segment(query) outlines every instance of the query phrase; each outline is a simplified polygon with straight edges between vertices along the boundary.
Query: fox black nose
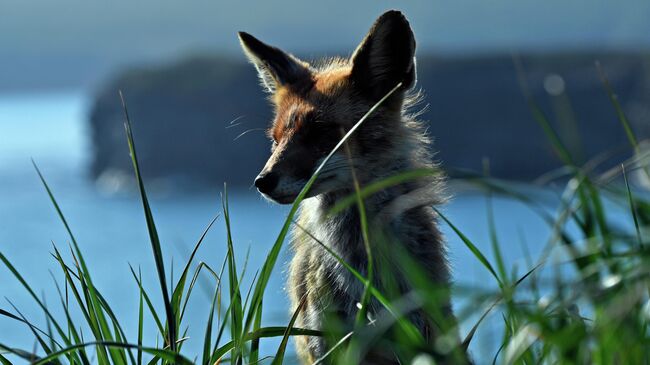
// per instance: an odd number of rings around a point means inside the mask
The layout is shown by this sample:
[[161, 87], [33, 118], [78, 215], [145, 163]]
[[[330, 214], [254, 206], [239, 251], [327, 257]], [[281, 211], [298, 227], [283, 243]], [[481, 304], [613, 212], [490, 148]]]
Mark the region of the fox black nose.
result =
[[261, 174], [256, 177], [254, 184], [257, 189], [262, 193], [266, 194], [270, 194], [274, 190], [277, 185], [279, 179], [277, 175], [271, 172], [267, 173]]

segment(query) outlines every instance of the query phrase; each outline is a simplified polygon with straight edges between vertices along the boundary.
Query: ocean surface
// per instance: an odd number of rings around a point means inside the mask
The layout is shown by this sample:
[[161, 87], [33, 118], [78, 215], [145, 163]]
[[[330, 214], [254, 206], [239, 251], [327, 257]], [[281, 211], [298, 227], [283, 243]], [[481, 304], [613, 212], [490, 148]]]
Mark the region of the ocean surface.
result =
[[[55, 314], [62, 318], [61, 304], [52, 278], [63, 284], [63, 277], [51, 253], [55, 244], [68, 261], [70, 240], [32, 166], [31, 158], [39, 166], [52, 189], [81, 247], [95, 284], [110, 303], [132, 341], [136, 341], [138, 289], [129, 269], [129, 264], [141, 269], [144, 283], [157, 307], [162, 308], [155, 268], [140, 199], [135, 193], [104, 195], [86, 175], [91, 148], [85, 121], [89, 99], [81, 93], [0, 96], [0, 250], [20, 272], [38, 295], [42, 295]], [[179, 191], [169, 194], [151, 196], [151, 203], [162, 242], [165, 260], [177, 278], [196, 241], [212, 218], [221, 211], [220, 186], [200, 191]], [[248, 255], [245, 286], [264, 260], [288, 211], [286, 207], [267, 203], [254, 191], [233, 189], [229, 192], [233, 237], [240, 269]], [[534, 259], [544, 247], [549, 233], [548, 225], [524, 204], [501, 198], [494, 198], [497, 232], [508, 267], [517, 266], [521, 275], [530, 266], [524, 258], [527, 249]], [[448, 218], [492, 260], [486, 215], [486, 198], [476, 191], [462, 190], [442, 209]], [[447, 225], [442, 225], [448, 241], [454, 279], [459, 286], [495, 287], [494, 280]], [[191, 358], [200, 352], [214, 281], [204, 274], [190, 301], [185, 325], [189, 325], [184, 351]], [[34, 323], [45, 327], [44, 314], [5, 266], [0, 267], [0, 308], [16, 313], [13, 306]], [[265, 296], [265, 325], [285, 325], [288, 320], [288, 302], [283, 286], [290, 254], [285, 246]], [[203, 261], [218, 271], [226, 251], [225, 223], [220, 218], [210, 231], [197, 256], [196, 262]], [[26, 325], [5, 317], [0, 317], [0, 344], [27, 350], [35, 348], [34, 339]], [[498, 315], [493, 315], [479, 331], [472, 350], [478, 360], [494, 354], [500, 340]], [[156, 345], [156, 327], [148, 316], [145, 331], [145, 344]], [[262, 343], [263, 354], [272, 355], [277, 341], [269, 340]], [[550, 211], [555, 208], [553, 193], [542, 194]], [[463, 336], [473, 323], [472, 319], [461, 323]], [[454, 302], [458, 310], [464, 304], [462, 298]]]

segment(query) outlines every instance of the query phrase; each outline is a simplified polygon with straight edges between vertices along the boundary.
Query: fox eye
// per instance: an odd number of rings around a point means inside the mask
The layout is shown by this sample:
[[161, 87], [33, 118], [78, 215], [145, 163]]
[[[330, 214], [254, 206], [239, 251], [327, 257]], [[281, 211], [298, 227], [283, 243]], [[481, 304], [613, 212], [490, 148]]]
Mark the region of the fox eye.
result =
[[317, 134], [323, 136], [330, 134], [333, 128], [333, 125], [321, 120], [316, 120], [312, 125], [311, 132], [315, 134]]
[[272, 149], [275, 149], [278, 145], [277, 139], [276, 141], [275, 138], [272, 142]]

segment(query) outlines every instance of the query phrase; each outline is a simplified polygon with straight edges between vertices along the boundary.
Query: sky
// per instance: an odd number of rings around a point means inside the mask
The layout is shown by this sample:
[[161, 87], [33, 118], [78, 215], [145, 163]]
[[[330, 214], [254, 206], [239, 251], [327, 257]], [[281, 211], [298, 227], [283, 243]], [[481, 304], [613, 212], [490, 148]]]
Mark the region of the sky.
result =
[[[60, 0], [1, 0], [0, 5], [0, 59], [4, 67], [0, 68], [0, 93], [45, 89], [91, 87], [127, 66], [170, 62], [198, 53], [220, 53], [243, 59], [235, 35], [237, 30], [245, 30], [269, 42], [302, 55], [351, 51], [363, 36], [374, 19], [385, 10], [395, 7], [395, 1], [294, 1], [286, 0], [264, 1], [168, 0], [106, 1]], [[650, 0], [543, 0], [458, 0], [414, 0], [400, 3], [399, 7], [409, 18], [416, 33], [420, 53], [468, 55], [516, 51], [561, 51], [587, 49], [623, 50], [650, 50]]]

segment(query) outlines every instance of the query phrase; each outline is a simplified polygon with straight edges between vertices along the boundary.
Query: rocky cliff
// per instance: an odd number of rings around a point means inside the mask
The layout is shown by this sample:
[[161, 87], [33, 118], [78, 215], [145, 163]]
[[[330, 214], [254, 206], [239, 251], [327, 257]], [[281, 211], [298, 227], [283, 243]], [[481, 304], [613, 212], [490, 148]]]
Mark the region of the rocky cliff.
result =
[[[269, 145], [263, 131], [271, 117], [271, 109], [258, 83], [254, 69], [243, 61], [207, 56], [157, 68], [144, 68], [128, 70], [106, 84], [97, 94], [89, 119], [93, 148], [92, 176], [97, 178], [131, 173], [123, 126], [123, 115], [117, 91], [123, 90], [131, 114], [139, 156], [145, 178], [231, 184], [249, 186], [268, 155]], [[420, 107], [428, 106], [422, 117], [430, 126], [429, 131], [434, 137], [438, 157], [448, 169], [459, 168], [480, 171], [483, 158], [490, 158], [492, 175], [516, 179], [531, 179], [560, 165], [540, 126], [535, 121], [518, 82], [512, 57], [504, 55], [478, 58], [438, 58], [423, 56], [418, 57], [418, 86], [425, 91], [425, 103]], [[599, 59], [639, 137], [650, 137], [650, 56], [637, 54], [559, 54], [555, 55], [525, 55], [521, 57], [531, 94], [577, 156], [584, 161], [604, 152], [629, 153], [626, 137], [596, 71], [594, 61]]]

